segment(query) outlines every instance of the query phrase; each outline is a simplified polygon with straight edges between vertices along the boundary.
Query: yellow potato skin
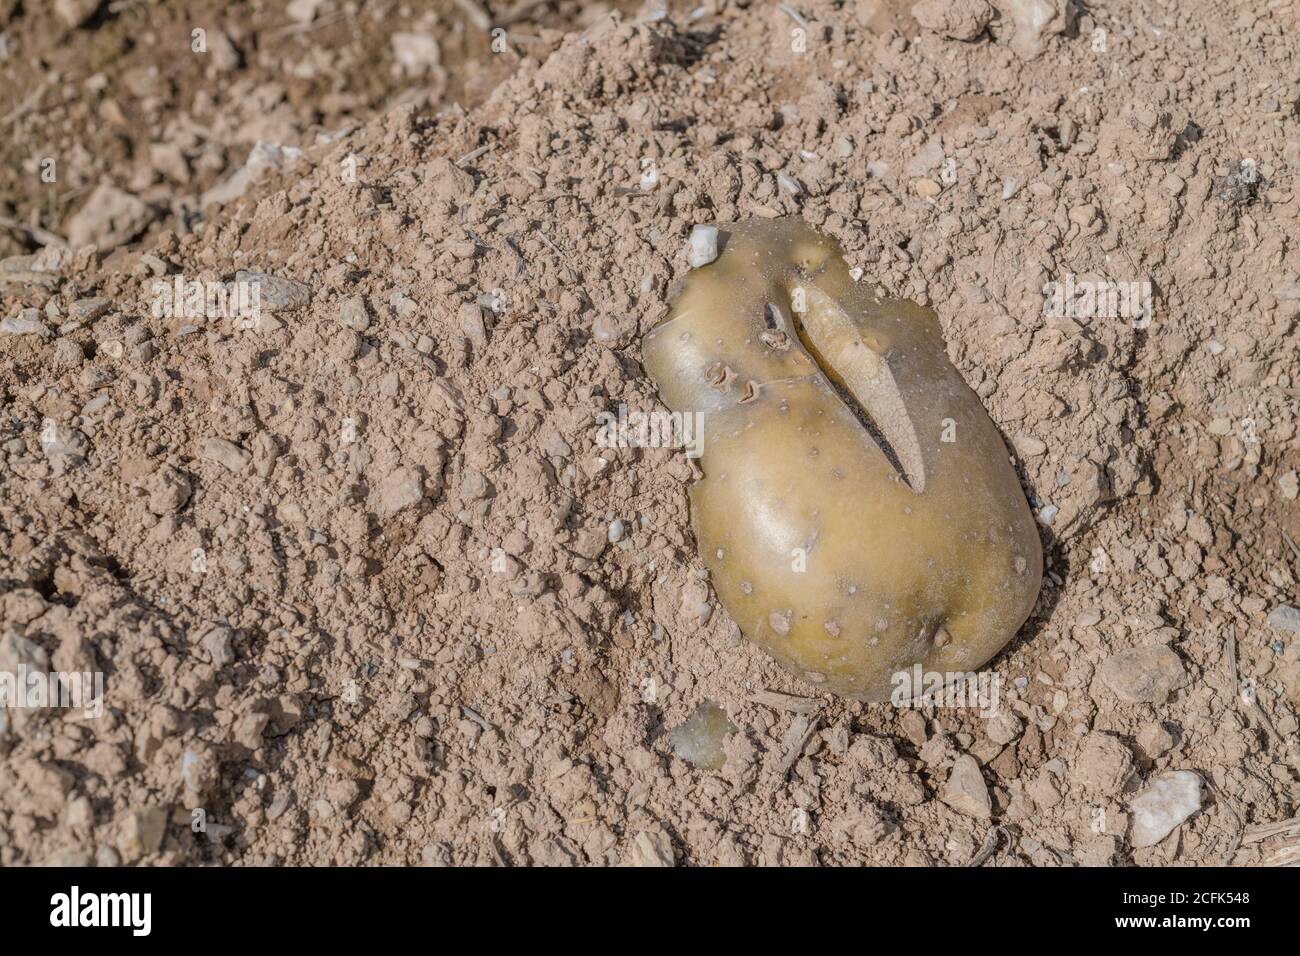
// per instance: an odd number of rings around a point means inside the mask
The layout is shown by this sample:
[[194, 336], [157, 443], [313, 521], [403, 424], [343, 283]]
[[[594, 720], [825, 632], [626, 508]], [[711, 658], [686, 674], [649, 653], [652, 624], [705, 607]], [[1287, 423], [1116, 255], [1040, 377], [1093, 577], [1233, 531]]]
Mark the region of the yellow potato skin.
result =
[[[970, 672], [984, 665], [1012, 638], [1032, 610], [1041, 584], [1042, 554], [1037, 531], [1003, 441], [977, 397], [949, 362], [935, 314], [910, 302], [876, 300], [853, 282], [838, 246], [794, 218], [720, 227], [720, 257], [689, 275], [667, 319], [643, 338], [643, 362], [671, 410], [704, 412], [702, 478], [691, 490], [692, 527], [718, 597], [746, 636], [819, 690], [870, 701], [889, 699], [896, 674], [919, 663], [925, 671]], [[888, 459], [862, 419], [887, 439], [902, 470]]]

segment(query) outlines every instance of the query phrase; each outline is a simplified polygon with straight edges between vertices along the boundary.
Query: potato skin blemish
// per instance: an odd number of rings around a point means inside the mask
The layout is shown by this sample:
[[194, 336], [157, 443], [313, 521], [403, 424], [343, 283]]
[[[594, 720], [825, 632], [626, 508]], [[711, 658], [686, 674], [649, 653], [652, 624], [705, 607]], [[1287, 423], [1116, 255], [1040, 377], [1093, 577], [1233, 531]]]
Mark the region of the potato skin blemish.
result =
[[894, 674], [919, 664], [928, 672], [977, 671], [1012, 639], [1034, 606], [1041, 585], [1042, 555], [1037, 529], [1004, 443], [980, 401], [948, 359], [936, 314], [908, 301], [875, 299], [854, 282], [838, 245], [794, 218], [718, 226], [719, 257], [689, 274], [666, 320], [643, 338], [643, 362], [670, 410], [704, 412], [702, 477], [690, 490], [692, 527], [715, 590], [742, 632], [793, 673], [825, 691], [868, 701], [888, 700]]

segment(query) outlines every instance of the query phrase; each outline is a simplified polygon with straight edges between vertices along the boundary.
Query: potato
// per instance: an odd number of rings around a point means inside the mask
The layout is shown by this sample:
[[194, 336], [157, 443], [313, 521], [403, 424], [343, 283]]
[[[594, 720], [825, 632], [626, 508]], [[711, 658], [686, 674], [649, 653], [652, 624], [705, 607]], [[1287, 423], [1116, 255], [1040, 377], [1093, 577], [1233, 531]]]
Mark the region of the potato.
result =
[[702, 477], [690, 491], [693, 530], [717, 596], [747, 637], [819, 690], [871, 701], [889, 699], [896, 675], [914, 669], [951, 675], [976, 671], [1009, 642], [1034, 606], [1041, 582], [1042, 551], [1035, 525], [1005, 445], [978, 398], [948, 359], [936, 314], [907, 301], [877, 299], [857, 287], [837, 245], [795, 218], [718, 226], [719, 257], [689, 274], [668, 318], [642, 339], [643, 360], [665, 403], [675, 412], [703, 412]]

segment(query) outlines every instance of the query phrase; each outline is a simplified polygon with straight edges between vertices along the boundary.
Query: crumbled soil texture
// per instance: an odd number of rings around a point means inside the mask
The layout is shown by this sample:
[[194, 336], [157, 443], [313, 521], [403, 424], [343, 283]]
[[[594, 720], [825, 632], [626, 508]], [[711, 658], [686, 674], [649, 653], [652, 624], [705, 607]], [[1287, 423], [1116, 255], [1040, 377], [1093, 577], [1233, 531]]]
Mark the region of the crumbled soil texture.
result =
[[[435, 111], [409, 102], [318, 142], [183, 233], [172, 226], [111, 252], [57, 247], [0, 263], [7, 332], [0, 335], [0, 667], [105, 672], [106, 713], [96, 720], [67, 709], [0, 710], [0, 862], [219, 863], [1150, 865], [1294, 860], [1300, 651], [1274, 608], [1297, 602], [1298, 349], [1296, 13], [1287, 5], [1101, 2], [1086, 15], [1020, 21], [1010, 0], [932, 8], [805, 0], [793, 6], [724, 2], [657, 15], [603, 17], [541, 62], [525, 60], [477, 109]], [[677, 450], [599, 447], [598, 412], [660, 407], [639, 365], [639, 337], [662, 317], [694, 223], [794, 214], [839, 239], [864, 281], [937, 310], [954, 360], [1008, 439], [1041, 525], [1049, 572], [1033, 618], [989, 668], [1002, 679], [998, 717], [967, 708], [869, 705], [822, 697], [749, 645], [713, 598], [691, 535], [686, 496], [694, 465]], [[273, 275], [274, 309], [253, 325], [154, 316], [153, 279], [233, 280], [242, 269]], [[1167, 771], [1192, 771], [1202, 784], [1198, 811], [1149, 847], [1132, 830], [1132, 799]], [[1149, 280], [1151, 318], [1044, 312], [1044, 284]], [[721, 704], [734, 728], [720, 770], [695, 768], [674, 753], [672, 732], [706, 699]], [[106, 245], [119, 238], [101, 208], [79, 226]]]
[[[404, 102], [432, 108], [477, 104], [521, 62], [545, 59], [559, 44], [563, 28], [581, 24], [628, 3], [582, 4], [569, 0], [548, 4], [441, 0], [421, 5], [385, 0], [251, 0], [67, 0], [38, 2], [0, 1], [0, 121], [7, 161], [0, 165], [0, 216], [19, 225], [0, 229], [0, 256], [29, 250], [31, 226], [66, 238], [66, 221], [103, 182], [127, 190], [151, 207], [148, 222], [186, 231], [210, 213], [214, 198], [204, 194], [243, 166], [259, 141], [293, 149], [311, 145]], [[494, 48], [492, 29], [502, 30]]]

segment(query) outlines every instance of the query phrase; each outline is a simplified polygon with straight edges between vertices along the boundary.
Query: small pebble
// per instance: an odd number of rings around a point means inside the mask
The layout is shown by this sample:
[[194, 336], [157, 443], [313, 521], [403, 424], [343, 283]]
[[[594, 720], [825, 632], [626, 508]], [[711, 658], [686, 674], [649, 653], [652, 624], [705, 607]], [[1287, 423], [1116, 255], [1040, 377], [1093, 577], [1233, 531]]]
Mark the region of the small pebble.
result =
[[941, 796], [942, 801], [962, 814], [980, 819], [989, 819], [992, 806], [989, 792], [978, 763], [972, 755], [960, 754], [954, 761], [953, 767]]
[[914, 181], [913, 186], [916, 193], [923, 198], [935, 198], [941, 193], [942, 189], [939, 183], [930, 178], [921, 178]]
[[1144, 703], [1163, 704], [1173, 692], [1186, 684], [1186, 673], [1181, 658], [1169, 647], [1152, 645], [1125, 650], [1108, 657], [1097, 670], [1102, 680], [1119, 699], [1127, 703]]
[[45, 324], [39, 319], [39, 311], [33, 308], [25, 309], [17, 316], [7, 317], [0, 321], [0, 334], [35, 334], [45, 338], [49, 338], [52, 334]]
[[1300, 494], [1300, 477], [1295, 470], [1291, 470], [1282, 475], [1277, 479], [1277, 483], [1282, 494], [1285, 499], [1295, 501]]
[[1291, 634], [1300, 634], [1300, 608], [1290, 605], [1279, 605], [1269, 615], [1267, 621], [1269, 627], [1276, 631]]
[[84, 460], [89, 448], [89, 443], [85, 434], [73, 427], [49, 423], [43, 428], [41, 438], [41, 448], [47, 459], [63, 459], [71, 463], [79, 463]]
[[1039, 439], [1028, 435], [1018, 435], [1013, 440], [1015, 447], [1024, 457], [1033, 457], [1044, 454], [1047, 449], [1046, 443]]
[[240, 474], [245, 470], [252, 459], [252, 455], [247, 451], [234, 443], [222, 438], [211, 437], [204, 442], [201, 448], [201, 457], [219, 463], [233, 473]]
[[295, 280], [260, 272], [241, 270], [236, 272], [236, 282], [257, 286], [260, 306], [268, 310], [290, 310], [302, 307], [309, 303], [311, 296], [311, 288]]
[[1163, 774], [1156, 778], [1148, 788], [1131, 801], [1132, 820], [1131, 845], [1136, 848], [1154, 846], [1200, 809], [1202, 802], [1202, 779], [1193, 771], [1181, 770]]
[[359, 294], [343, 300], [339, 306], [338, 318], [342, 325], [357, 332], [365, 332], [371, 323], [365, 301]]
[[713, 262], [718, 258], [718, 231], [716, 227], [703, 225], [698, 225], [693, 228], [689, 238], [688, 253], [688, 260], [692, 268], [698, 268]]
[[100, 297], [80, 298], [73, 302], [71, 308], [72, 315], [82, 321], [91, 321], [104, 315], [112, 305], [108, 299]]

